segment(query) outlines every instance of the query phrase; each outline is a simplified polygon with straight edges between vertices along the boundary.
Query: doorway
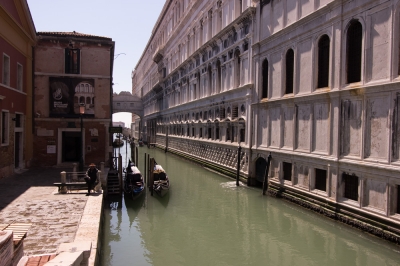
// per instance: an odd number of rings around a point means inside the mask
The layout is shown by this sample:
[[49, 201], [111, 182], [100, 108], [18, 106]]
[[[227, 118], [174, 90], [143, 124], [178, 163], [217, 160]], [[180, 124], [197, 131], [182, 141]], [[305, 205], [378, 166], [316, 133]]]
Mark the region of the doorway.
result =
[[81, 144], [81, 134], [78, 130], [78, 132], [74, 131], [63, 131], [62, 134], [62, 162], [78, 162], [80, 158], [81, 154], [80, 154], [82, 149]]

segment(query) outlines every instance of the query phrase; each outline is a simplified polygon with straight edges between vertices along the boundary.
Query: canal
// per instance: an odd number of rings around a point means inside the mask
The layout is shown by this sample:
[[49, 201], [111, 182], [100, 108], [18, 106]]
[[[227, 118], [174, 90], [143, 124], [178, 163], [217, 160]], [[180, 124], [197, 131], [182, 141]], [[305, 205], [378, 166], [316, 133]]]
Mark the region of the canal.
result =
[[[102, 244], [101, 265], [218, 265], [369, 265], [400, 265], [400, 251], [398, 246], [307, 210], [284, 200], [262, 195], [262, 189], [247, 187], [243, 184], [236, 188], [236, 181], [207, 170], [197, 165], [155, 148], [139, 147], [139, 169], [144, 172], [144, 153], [150, 154], [166, 170], [171, 182], [171, 191], [163, 198], [150, 195], [149, 191], [140, 198], [134, 201], [129, 198], [119, 197], [110, 197], [106, 198]], [[119, 151], [123, 157], [123, 165], [126, 166], [127, 158], [130, 154], [130, 147], [122, 146]]]

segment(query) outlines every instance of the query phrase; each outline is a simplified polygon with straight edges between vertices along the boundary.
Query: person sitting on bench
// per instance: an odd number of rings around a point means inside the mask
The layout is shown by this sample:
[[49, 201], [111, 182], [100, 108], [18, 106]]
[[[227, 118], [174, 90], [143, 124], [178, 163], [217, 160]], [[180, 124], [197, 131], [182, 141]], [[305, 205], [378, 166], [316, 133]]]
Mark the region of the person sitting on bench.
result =
[[88, 170], [87, 170], [85, 178], [84, 178], [87, 184], [88, 190], [87, 196], [90, 195], [90, 192], [97, 180], [97, 174], [99, 170], [96, 168], [96, 164], [92, 163], [89, 166]]

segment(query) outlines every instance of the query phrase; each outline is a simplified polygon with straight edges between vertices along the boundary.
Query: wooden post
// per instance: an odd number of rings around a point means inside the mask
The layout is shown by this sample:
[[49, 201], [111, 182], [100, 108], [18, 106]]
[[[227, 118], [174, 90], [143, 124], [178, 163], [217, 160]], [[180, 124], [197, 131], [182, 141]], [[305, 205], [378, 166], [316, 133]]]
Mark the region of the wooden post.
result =
[[147, 164], [146, 157], [147, 159], [147, 155], [145, 152], [144, 157], [144, 173], [145, 177], [144, 178], [147, 185], [148, 183], [147, 169], [146, 166], [147, 168]]
[[151, 196], [153, 196], [153, 192], [154, 178], [154, 168], [155, 162], [154, 158], [150, 158], [149, 171], [150, 169], [149, 173], [149, 177], [150, 181], [149, 179], [150, 184], [149, 185], [151, 193]]
[[266, 168], [264, 176], [263, 187], [263, 195], [265, 195], [265, 191], [267, 190], [268, 184], [268, 177], [269, 169], [271, 158], [272, 158], [271, 154], [271, 152], [268, 156]]
[[122, 187], [123, 189], [122, 184], [122, 156], [123, 155], [119, 154], [118, 161], [118, 172], [119, 180], [120, 194], [122, 194]]
[[[150, 158], [148, 153], [147, 155], [146, 161], [148, 168], [147, 166], [147, 170], [146, 168], [148, 180], [150, 182]], [[149, 190], [150, 188], [150, 184], [149, 185]]]
[[137, 167], [136, 159], [135, 154], [135, 143], [133, 142], [131, 142], [131, 157], [132, 161], [136, 166]]
[[241, 152], [241, 146], [239, 145], [238, 149], [238, 153], [237, 158], [238, 158], [237, 162], [237, 166], [236, 181], [236, 186], [239, 186], [239, 176], [240, 168]]
[[137, 158], [136, 166], [138, 167], [138, 148], [139, 147], [135, 146], [135, 154], [136, 152], [135, 158]]

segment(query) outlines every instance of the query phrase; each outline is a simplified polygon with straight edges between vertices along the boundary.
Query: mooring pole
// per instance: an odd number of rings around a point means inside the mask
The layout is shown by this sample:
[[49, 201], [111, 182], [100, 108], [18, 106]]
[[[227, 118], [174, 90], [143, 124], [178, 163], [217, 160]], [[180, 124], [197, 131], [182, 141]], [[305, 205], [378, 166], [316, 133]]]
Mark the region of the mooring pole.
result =
[[151, 192], [151, 196], [153, 196], [153, 192], [154, 178], [154, 168], [155, 162], [154, 158], [150, 158], [149, 167], [150, 165], [149, 170], [149, 183], [150, 181], [149, 187]]
[[263, 195], [265, 195], [265, 191], [267, 190], [268, 184], [268, 177], [269, 169], [271, 158], [272, 158], [271, 153], [268, 156], [267, 163], [264, 176], [263, 187]]
[[238, 156], [237, 167], [236, 182], [236, 186], [239, 186], [239, 176], [240, 168], [241, 152], [241, 147], [239, 144], [238, 149], [238, 153], [237, 158]]
[[135, 153], [135, 147], [134, 142], [132, 142], [130, 143], [131, 151], [131, 158], [135, 165], [136, 166], [137, 166], [136, 162]]
[[120, 194], [122, 194], [122, 188], [123, 190], [122, 181], [122, 156], [123, 155], [119, 154], [118, 161], [118, 170], [119, 182]]
[[137, 158], [136, 166], [138, 167], [138, 148], [135, 144], [135, 151], [136, 153], [135, 158]]
[[147, 155], [145, 152], [144, 157], [144, 176], [145, 174], [144, 180], [145, 178], [147, 185], [148, 183], [147, 168], [146, 168], [147, 166], [146, 161]]

